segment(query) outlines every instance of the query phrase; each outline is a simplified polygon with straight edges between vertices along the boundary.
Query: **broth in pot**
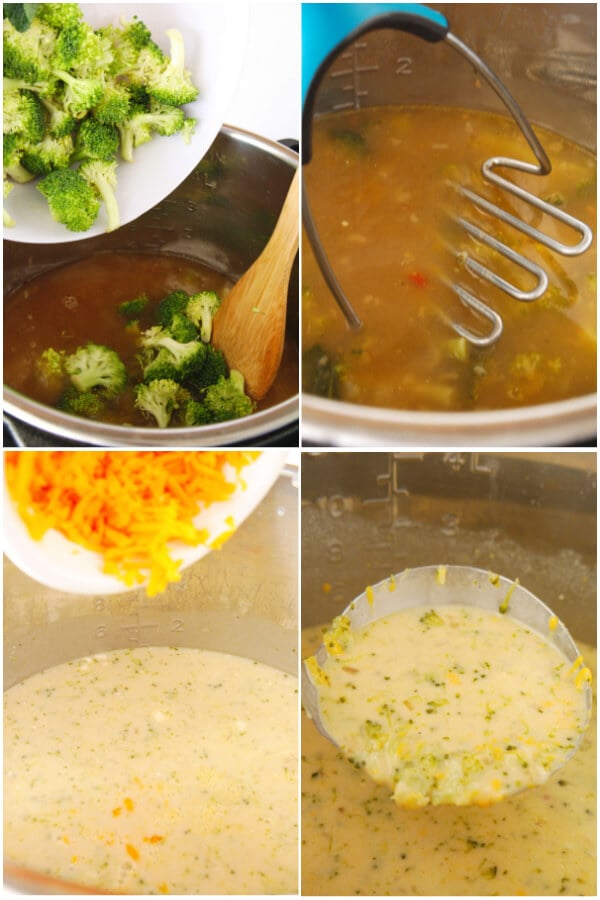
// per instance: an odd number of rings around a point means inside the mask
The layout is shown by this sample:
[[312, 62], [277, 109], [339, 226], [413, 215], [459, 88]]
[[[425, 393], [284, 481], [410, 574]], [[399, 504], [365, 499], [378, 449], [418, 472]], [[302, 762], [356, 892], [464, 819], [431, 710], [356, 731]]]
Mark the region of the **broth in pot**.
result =
[[[358, 333], [350, 330], [330, 294], [306, 239], [303, 246], [303, 389], [307, 392], [368, 406], [425, 411], [463, 411], [505, 409], [553, 402], [594, 393], [596, 386], [596, 270], [594, 246], [578, 257], [561, 257], [460, 199], [452, 186], [465, 186], [544, 231], [569, 242], [570, 238], [550, 218], [482, 183], [479, 173], [482, 162], [494, 154], [529, 160], [530, 153], [514, 120], [494, 113], [432, 106], [374, 107], [316, 117], [313, 124], [313, 159], [304, 172], [316, 226], [339, 281], [364, 324]], [[554, 166], [549, 176], [510, 176], [527, 190], [592, 226], [596, 217], [596, 159], [589, 151], [547, 129], [535, 128]], [[532, 279], [494, 252], [475, 244], [452, 220], [461, 214], [539, 265], [548, 273], [549, 287], [539, 301], [520, 302], [463, 271], [467, 251], [499, 275], [528, 290]], [[500, 313], [505, 329], [499, 341], [488, 349], [478, 349], [453, 331], [452, 321], [484, 335], [488, 326], [463, 307], [447, 282], [461, 283]]]

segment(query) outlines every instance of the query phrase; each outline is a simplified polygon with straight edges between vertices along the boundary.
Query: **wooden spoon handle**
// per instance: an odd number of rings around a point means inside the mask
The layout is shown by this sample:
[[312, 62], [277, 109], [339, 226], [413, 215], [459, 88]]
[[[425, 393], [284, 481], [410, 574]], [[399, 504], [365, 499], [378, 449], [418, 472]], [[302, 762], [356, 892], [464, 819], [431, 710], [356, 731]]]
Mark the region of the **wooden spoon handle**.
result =
[[273, 233], [259, 257], [237, 282], [224, 300], [215, 317], [212, 338], [213, 344], [224, 353], [229, 367], [241, 371], [244, 376], [247, 393], [254, 399], [261, 399], [274, 381], [280, 364], [284, 345], [288, 290], [291, 268], [299, 246], [299, 185], [300, 169], [297, 168], [293, 178]]

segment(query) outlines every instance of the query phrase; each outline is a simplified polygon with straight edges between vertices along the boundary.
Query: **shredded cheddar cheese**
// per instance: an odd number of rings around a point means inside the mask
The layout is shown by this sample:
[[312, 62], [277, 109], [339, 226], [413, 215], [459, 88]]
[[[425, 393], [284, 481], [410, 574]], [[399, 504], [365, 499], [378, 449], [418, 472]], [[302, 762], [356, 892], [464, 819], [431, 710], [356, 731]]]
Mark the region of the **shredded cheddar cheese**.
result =
[[238, 485], [227, 478], [225, 466], [230, 465], [237, 474], [240, 486], [246, 487], [239, 474], [259, 453], [251, 451], [7, 451], [5, 455], [6, 482], [11, 497], [32, 538], [39, 541], [49, 529], [55, 529], [76, 544], [102, 555], [104, 572], [120, 579], [129, 588], [147, 581], [147, 594], [153, 596], [165, 589], [168, 583], [180, 579], [180, 562], [171, 555], [170, 542], [179, 541], [192, 546], [206, 544], [218, 548], [235, 530], [234, 520], [228, 519], [226, 533], [213, 537], [193, 523], [200, 509], [230, 497]]

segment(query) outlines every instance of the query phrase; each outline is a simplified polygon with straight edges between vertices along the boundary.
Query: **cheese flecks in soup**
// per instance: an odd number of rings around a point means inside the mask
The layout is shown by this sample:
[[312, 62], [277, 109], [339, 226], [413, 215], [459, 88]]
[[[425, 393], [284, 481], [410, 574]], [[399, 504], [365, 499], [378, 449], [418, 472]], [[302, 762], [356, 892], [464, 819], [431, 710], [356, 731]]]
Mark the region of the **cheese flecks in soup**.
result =
[[295, 893], [297, 882], [297, 678], [258, 662], [211, 651], [158, 647], [110, 652], [56, 666], [15, 685], [5, 693], [4, 750], [5, 858], [57, 877], [100, 889], [136, 893]]
[[[596, 892], [596, 758], [595, 721], [585, 734], [581, 747], [568, 763], [543, 785], [521, 792], [489, 806], [445, 806], [405, 809], [389, 801], [389, 788], [376, 785], [364, 770], [350, 766], [339, 750], [319, 733], [313, 722], [305, 717], [302, 728], [302, 895], [435, 896], [552, 896], [565, 895], [594, 896]], [[303, 656], [315, 651], [323, 635], [318, 626], [303, 633]], [[579, 645], [589, 665], [595, 670], [595, 648]]]
[[528, 786], [543, 783], [573, 752], [589, 720], [583, 683], [590, 671], [573, 667], [556, 647], [523, 624], [501, 613], [456, 604], [427, 609], [422, 607], [402, 610], [354, 630], [346, 616], [337, 617], [323, 641], [327, 654], [320, 666], [314, 657], [306, 662], [318, 692], [321, 719], [328, 733], [349, 759], [377, 782], [389, 785], [395, 801], [402, 806], [489, 804]]

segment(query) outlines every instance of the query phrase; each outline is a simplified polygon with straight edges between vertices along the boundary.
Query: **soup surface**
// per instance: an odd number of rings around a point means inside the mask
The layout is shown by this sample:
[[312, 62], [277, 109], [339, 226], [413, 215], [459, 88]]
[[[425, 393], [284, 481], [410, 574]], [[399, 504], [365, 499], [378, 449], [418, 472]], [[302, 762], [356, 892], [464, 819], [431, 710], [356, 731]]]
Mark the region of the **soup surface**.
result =
[[297, 887], [297, 679], [251, 660], [210, 651], [156, 647], [117, 651], [69, 662], [46, 670], [9, 689], [5, 695], [4, 750], [5, 856], [11, 860], [80, 884], [129, 893], [219, 894], [294, 893]]
[[[4, 381], [13, 389], [41, 403], [53, 405], [61, 398], [54, 385], [39, 377], [35, 361], [47, 347], [70, 352], [90, 341], [108, 346], [118, 352], [127, 368], [139, 378], [136, 355], [139, 351], [135, 331], [126, 328], [126, 322], [118, 309], [118, 305], [146, 293], [150, 301], [140, 320], [140, 329], [154, 324], [153, 314], [159, 301], [171, 291], [182, 290], [191, 293], [212, 289], [222, 298], [232, 286], [227, 277], [190, 258], [176, 255], [153, 255], [105, 252], [96, 254], [52, 270], [24, 284], [4, 301]], [[278, 375], [271, 389], [258, 405], [258, 409], [270, 407], [296, 394], [298, 387], [298, 347], [288, 338]], [[151, 425], [157, 424], [134, 407], [133, 388], [125, 391], [106, 409], [103, 420], [116, 424]]]
[[[364, 769], [353, 767], [334, 745], [322, 736], [309, 719], [304, 718], [302, 728], [302, 894], [306, 895], [435, 896], [596, 895], [596, 756], [595, 723], [588, 731], [580, 749], [567, 764], [544, 784], [519, 793], [491, 806], [402, 808], [391, 802], [388, 787], [376, 785]], [[322, 640], [323, 628], [315, 627], [303, 633], [303, 656], [313, 653]], [[595, 668], [595, 649], [580, 644], [587, 662]]]
[[318, 692], [320, 717], [328, 733], [354, 765], [364, 769], [375, 781], [389, 785], [395, 802], [404, 806], [488, 804], [533, 784], [542, 784], [572, 753], [588, 723], [583, 679], [590, 671], [575, 676], [575, 669], [551, 642], [501, 612], [449, 604], [430, 609], [422, 607], [403, 609], [354, 630], [346, 616], [338, 617], [324, 636], [324, 658], [309, 657], [308, 665]]
[[[484, 112], [428, 107], [373, 107], [314, 119], [314, 157], [304, 171], [312, 211], [323, 245], [340, 282], [364, 324], [360, 332], [351, 331], [321, 276], [307, 237], [303, 243], [303, 390], [370, 406], [402, 409], [452, 411], [518, 407], [588, 394], [596, 390], [596, 270], [595, 245], [578, 257], [567, 258], [542, 247], [459, 197], [452, 184], [470, 188], [528, 222], [572, 245], [580, 239], [550, 218], [484, 182], [479, 169], [490, 156], [501, 155], [532, 161], [532, 155], [513, 120]], [[526, 176], [501, 170], [507, 177], [591, 226], [596, 222], [596, 160], [589, 152], [550, 131], [535, 128], [554, 166], [550, 176]], [[460, 214], [542, 266], [550, 280], [545, 296], [531, 303], [520, 302], [466, 272], [463, 260], [467, 252], [492, 270], [527, 290], [534, 286], [533, 277], [471, 239], [453, 220]], [[505, 332], [493, 347], [479, 350], [455, 333], [448, 323], [457, 322], [477, 333], [486, 334], [491, 326], [462, 305], [446, 282], [460, 283], [502, 315]]]

